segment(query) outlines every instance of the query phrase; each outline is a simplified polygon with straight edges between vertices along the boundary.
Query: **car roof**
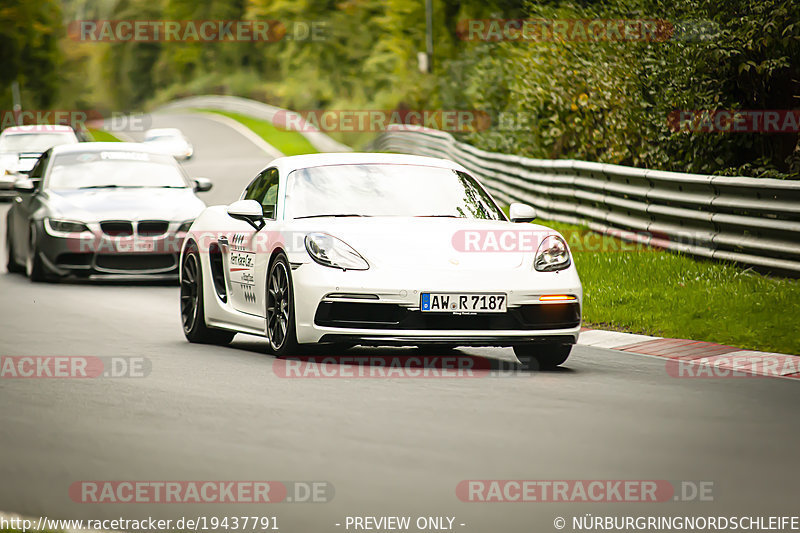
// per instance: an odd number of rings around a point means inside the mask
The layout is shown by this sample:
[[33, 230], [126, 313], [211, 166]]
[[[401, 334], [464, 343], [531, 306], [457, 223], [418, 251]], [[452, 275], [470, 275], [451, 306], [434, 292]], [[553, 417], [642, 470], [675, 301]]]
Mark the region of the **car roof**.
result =
[[182, 135], [181, 129], [175, 128], [153, 128], [155, 129], [150, 129], [145, 132], [145, 135], [170, 134], [178, 134]]
[[118, 151], [152, 153], [150, 154], [164, 155], [163, 151], [143, 143], [129, 142], [85, 142], [75, 144], [59, 145], [52, 148], [52, 155], [75, 153]]
[[47, 132], [66, 133], [75, 133], [72, 127], [65, 125], [54, 125], [42, 124], [40, 125], [30, 125], [10, 126], [2, 131], [3, 134], [12, 134], [35, 133]]
[[467, 172], [461, 165], [449, 160], [438, 158], [404, 154], [340, 152], [342, 153], [321, 153], [281, 157], [272, 161], [265, 168], [277, 167], [281, 174], [286, 174], [294, 170], [324, 166], [339, 165], [386, 164], [426, 166], [449, 169]]

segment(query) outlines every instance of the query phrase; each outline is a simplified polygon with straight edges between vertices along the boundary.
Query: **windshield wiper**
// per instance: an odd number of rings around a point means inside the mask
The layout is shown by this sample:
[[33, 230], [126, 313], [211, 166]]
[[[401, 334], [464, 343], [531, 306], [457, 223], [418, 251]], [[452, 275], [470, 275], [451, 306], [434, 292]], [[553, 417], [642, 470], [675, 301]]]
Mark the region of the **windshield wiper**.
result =
[[319, 214], [317, 215], [311, 215], [296, 217], [293, 218], [296, 219], [319, 218], [324, 217], [366, 217], [370, 215], [354, 214]]

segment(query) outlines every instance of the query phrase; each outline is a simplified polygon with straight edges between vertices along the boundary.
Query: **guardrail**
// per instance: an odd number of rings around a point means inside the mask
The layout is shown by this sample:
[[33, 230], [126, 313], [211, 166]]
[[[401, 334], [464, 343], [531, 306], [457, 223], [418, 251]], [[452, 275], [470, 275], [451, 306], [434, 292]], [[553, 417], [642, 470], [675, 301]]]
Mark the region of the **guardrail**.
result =
[[[285, 114], [293, 112], [284, 109], [246, 98], [220, 95], [201, 96], [189, 97], [173, 101], [158, 108], [160, 110], [211, 109], [232, 112], [268, 121], [274, 123], [275, 116], [279, 113]], [[334, 140], [324, 133], [319, 131], [310, 131], [313, 126], [306, 124], [303, 131], [299, 132], [318, 150], [322, 152], [343, 152], [352, 151], [351, 148]]]
[[572, 160], [544, 160], [484, 151], [456, 140], [448, 133], [430, 129], [393, 126], [372, 143], [371, 149], [447, 158], [456, 161], [479, 177], [496, 198], [506, 202], [518, 201], [533, 205], [541, 218], [588, 226], [592, 230], [624, 239], [702, 257], [735, 262], [781, 272], [800, 274], [800, 181], [686, 174]]

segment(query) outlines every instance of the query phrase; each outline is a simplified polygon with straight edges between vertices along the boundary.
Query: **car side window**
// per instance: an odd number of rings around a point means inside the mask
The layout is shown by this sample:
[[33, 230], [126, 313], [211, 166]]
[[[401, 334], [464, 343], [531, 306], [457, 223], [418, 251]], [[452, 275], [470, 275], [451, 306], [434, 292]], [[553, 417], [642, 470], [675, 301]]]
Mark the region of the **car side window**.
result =
[[48, 159], [49, 161], [50, 151], [48, 150], [40, 156], [36, 163], [29, 174], [28, 178], [35, 181], [37, 189], [41, 187], [42, 179], [44, 175], [44, 171], [47, 165]]
[[258, 201], [261, 205], [265, 218], [275, 219], [275, 214], [278, 195], [279, 177], [278, 169], [270, 168], [261, 173], [250, 185], [247, 189], [244, 199], [250, 199]]

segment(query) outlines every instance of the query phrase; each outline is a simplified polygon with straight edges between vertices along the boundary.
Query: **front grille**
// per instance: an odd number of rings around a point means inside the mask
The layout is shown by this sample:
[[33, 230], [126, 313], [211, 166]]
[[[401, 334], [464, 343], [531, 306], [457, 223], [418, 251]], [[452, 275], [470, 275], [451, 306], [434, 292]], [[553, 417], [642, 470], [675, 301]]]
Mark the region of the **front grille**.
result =
[[99, 224], [104, 234], [116, 237], [117, 236], [131, 236], [133, 233], [133, 227], [131, 222], [127, 221], [104, 221]]
[[573, 328], [580, 324], [580, 307], [578, 303], [524, 305], [501, 314], [456, 315], [445, 313], [425, 313], [393, 304], [342, 302], [321, 302], [315, 316], [315, 325], [331, 327], [369, 329], [426, 330], [540, 330]]
[[110, 270], [127, 271], [165, 270], [176, 267], [175, 254], [98, 254], [95, 263], [98, 268]]
[[169, 223], [165, 221], [140, 221], [137, 226], [137, 233], [141, 236], [157, 236], [162, 235], [167, 232]]

